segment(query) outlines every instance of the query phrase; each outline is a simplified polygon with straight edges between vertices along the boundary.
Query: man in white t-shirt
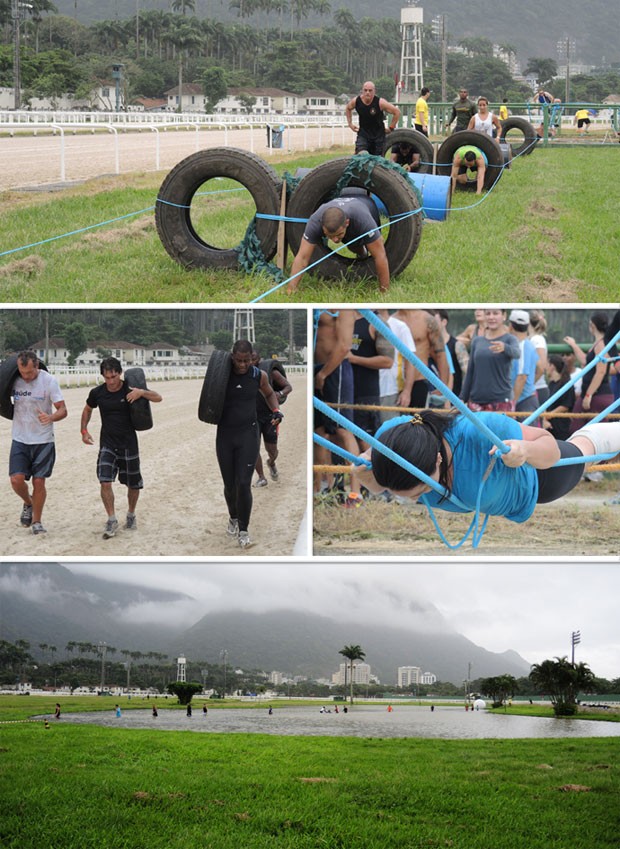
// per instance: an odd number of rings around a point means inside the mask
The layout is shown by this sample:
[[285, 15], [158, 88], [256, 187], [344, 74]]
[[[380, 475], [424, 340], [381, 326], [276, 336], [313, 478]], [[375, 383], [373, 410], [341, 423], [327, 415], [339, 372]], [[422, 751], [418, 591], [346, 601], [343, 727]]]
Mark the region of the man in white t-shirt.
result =
[[[395, 348], [393, 366], [379, 370], [380, 406], [394, 406], [409, 407], [411, 403], [411, 395], [415, 373], [414, 365]], [[376, 310], [377, 315], [385, 322], [398, 338], [410, 351], [415, 352], [415, 343], [408, 325], [404, 322], [390, 315], [387, 309]], [[395, 411], [380, 411], [381, 423], [397, 415]]]
[[[20, 521], [24, 527], [31, 527], [34, 535], [47, 532], [41, 522], [46, 496], [46, 478], [51, 476], [55, 460], [54, 423], [66, 417], [67, 409], [57, 380], [47, 372], [41, 369], [36, 354], [32, 351], [21, 351], [17, 358], [18, 375], [14, 382], [12, 390], [14, 409], [12, 428], [12, 440], [9, 462], [9, 474], [12, 487], [23, 503]], [[28, 483], [32, 478], [32, 493]]]

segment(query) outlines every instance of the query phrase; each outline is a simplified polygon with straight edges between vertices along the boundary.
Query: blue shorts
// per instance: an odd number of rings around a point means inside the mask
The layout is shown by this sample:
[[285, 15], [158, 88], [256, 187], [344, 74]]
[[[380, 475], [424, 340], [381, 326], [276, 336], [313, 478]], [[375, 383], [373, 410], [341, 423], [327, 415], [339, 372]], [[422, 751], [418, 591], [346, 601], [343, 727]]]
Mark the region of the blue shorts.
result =
[[136, 450], [123, 448], [113, 449], [106, 446], [101, 446], [97, 460], [97, 475], [100, 483], [111, 483], [115, 481], [117, 474], [120, 483], [131, 489], [142, 489], [144, 484], [141, 476], [139, 455]]
[[56, 458], [54, 442], [39, 444], [26, 444], [13, 440], [11, 444], [9, 463], [9, 476], [23, 475], [26, 480], [33, 478], [47, 478], [51, 477]]

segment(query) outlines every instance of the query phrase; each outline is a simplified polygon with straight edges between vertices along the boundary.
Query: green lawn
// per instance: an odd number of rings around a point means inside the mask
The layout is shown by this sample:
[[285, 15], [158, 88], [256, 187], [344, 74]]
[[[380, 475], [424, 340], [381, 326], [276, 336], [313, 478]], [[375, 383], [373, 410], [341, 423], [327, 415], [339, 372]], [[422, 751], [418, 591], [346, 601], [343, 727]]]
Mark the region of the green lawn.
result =
[[[526, 849], [618, 849], [619, 738], [562, 740], [472, 741], [298, 737], [109, 729], [52, 722], [47, 729], [42, 722], [0, 723], [0, 845], [14, 849], [181, 849], [191, 846], [219, 849], [287, 849], [294, 847], [342, 849], [424, 849], [428, 847]], [[6, 720], [2, 697], [0, 720]], [[38, 702], [24, 698], [36, 711]]]
[[[457, 192], [447, 222], [425, 222], [420, 247], [407, 269], [392, 284], [389, 294], [379, 297], [375, 282], [324, 281], [307, 274], [294, 298], [287, 298], [283, 288], [267, 297], [268, 302], [364, 302], [369, 301], [435, 303], [464, 302], [616, 302], [618, 298], [617, 261], [620, 244], [617, 211], [620, 198], [617, 176], [620, 148], [536, 149], [532, 155], [517, 159], [481, 204], [470, 192]], [[137, 174], [130, 177], [106, 178], [52, 194], [6, 192], [0, 195], [0, 292], [5, 302], [242, 302], [261, 297], [274, 283], [266, 274], [253, 276], [234, 271], [184, 269], [167, 255], [155, 231], [153, 210], [163, 175]], [[214, 199], [210, 224], [217, 244], [226, 246], [249, 222], [247, 207], [234, 193]], [[273, 162], [279, 173], [348, 153], [337, 149], [323, 156], [313, 155]], [[211, 216], [208, 200], [201, 200], [203, 215]]]

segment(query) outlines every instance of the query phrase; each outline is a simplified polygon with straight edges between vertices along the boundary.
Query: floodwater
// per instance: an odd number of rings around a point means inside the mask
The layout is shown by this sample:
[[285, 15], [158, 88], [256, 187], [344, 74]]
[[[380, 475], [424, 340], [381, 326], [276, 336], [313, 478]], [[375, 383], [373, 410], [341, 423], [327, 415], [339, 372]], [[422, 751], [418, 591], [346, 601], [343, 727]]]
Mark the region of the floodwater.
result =
[[285, 736], [314, 736], [380, 738], [411, 737], [445, 739], [486, 739], [620, 737], [620, 723], [599, 721], [513, 716], [477, 710], [465, 711], [464, 707], [436, 707], [432, 712], [429, 706], [394, 706], [391, 712], [385, 706], [356, 705], [345, 714], [340, 706], [336, 714], [333, 705], [326, 706], [330, 712], [320, 713], [320, 707], [278, 707], [276, 703], [270, 716], [267, 704], [264, 708], [212, 709], [205, 715], [200, 704], [195, 706], [191, 718], [184, 711], [159, 709], [158, 717], [152, 717], [151, 710], [126, 710], [118, 718], [113, 711], [64, 714], [59, 721], [65, 723], [169, 731], [190, 731], [212, 733], [255, 733]]

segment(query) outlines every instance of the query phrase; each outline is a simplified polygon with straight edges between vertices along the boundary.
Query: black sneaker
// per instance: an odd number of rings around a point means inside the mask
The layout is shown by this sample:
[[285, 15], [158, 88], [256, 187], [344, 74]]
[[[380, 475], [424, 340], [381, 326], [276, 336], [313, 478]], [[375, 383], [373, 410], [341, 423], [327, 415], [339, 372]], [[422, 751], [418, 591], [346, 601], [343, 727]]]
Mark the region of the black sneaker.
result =
[[20, 517], [20, 522], [22, 526], [26, 527], [30, 527], [32, 524], [32, 504], [28, 505], [24, 504]]

